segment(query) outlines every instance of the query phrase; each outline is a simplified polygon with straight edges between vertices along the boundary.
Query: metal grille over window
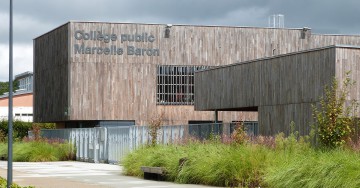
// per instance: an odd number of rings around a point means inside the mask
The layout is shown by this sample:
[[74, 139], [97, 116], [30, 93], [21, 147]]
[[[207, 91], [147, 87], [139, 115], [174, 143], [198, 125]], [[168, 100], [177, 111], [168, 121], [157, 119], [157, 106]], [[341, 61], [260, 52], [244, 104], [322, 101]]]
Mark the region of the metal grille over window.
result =
[[183, 66], [161, 65], [157, 65], [157, 104], [162, 105], [194, 105], [194, 72], [200, 70], [204, 70], [210, 67], [208, 66]]

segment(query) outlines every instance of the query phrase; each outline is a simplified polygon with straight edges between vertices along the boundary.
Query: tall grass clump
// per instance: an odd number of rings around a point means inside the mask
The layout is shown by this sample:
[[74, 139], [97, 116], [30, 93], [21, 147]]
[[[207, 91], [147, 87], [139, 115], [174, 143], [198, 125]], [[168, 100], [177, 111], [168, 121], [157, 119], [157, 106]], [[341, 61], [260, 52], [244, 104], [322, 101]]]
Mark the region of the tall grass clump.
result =
[[359, 154], [349, 150], [339, 149], [335, 150], [322, 151], [318, 150], [310, 150], [302, 155], [293, 155], [292, 158], [282, 162], [279, 162], [269, 167], [265, 175], [265, 181], [268, 186], [280, 188], [284, 187], [312, 187], [316, 188], [337, 187], [360, 187], [360, 158]]
[[189, 141], [184, 144], [145, 146], [127, 155], [122, 163], [125, 170], [125, 174], [139, 177], [144, 176], [139, 167], [144, 166], [163, 167], [166, 171], [166, 180], [181, 183], [201, 184], [217, 186], [238, 187], [340, 187], [360, 187], [360, 153], [349, 149], [344, 148], [321, 150], [314, 148], [310, 146], [310, 138], [299, 136], [297, 132], [292, 132], [287, 138], [281, 133], [277, 135], [274, 139], [265, 138], [260, 136], [252, 139], [243, 144], [231, 143], [228, 142], [224, 143], [218, 140], [206, 141], [202, 142], [198, 141]]
[[193, 141], [183, 145], [158, 145], [154, 147], [144, 147], [133, 152], [126, 156], [122, 164], [125, 170], [125, 174], [136, 176], [144, 176], [139, 167], [144, 166], [165, 167], [166, 171], [166, 180], [182, 183], [187, 183], [204, 184], [218, 186], [248, 186], [252, 187], [261, 185], [263, 170], [265, 166], [268, 153], [268, 148], [258, 145], [239, 145], [223, 144], [220, 142], [215, 142], [205, 143]]
[[[13, 143], [13, 161], [30, 162], [58, 161], [69, 160], [74, 159], [75, 153], [75, 149], [72, 144], [62, 140], [58, 140], [54, 139], [50, 140], [41, 138], [40, 133], [40, 129], [38, 125], [33, 125], [34, 138], [30, 140], [27, 136], [21, 141], [17, 141]], [[0, 159], [6, 160], [8, 156], [8, 144], [5, 142], [0, 142]]]
[[144, 173], [140, 169], [141, 166], [165, 167], [166, 167], [167, 177], [167, 181], [174, 181], [176, 177], [177, 173], [179, 169], [179, 159], [186, 156], [185, 152], [181, 146], [171, 145], [164, 146], [156, 145], [154, 146], [145, 146], [127, 155], [123, 161], [121, 161], [124, 168], [124, 173], [128, 175], [142, 177]]
[[187, 183], [204, 184], [218, 186], [246, 186], [253, 187], [261, 185], [263, 172], [266, 162], [268, 150], [262, 146], [248, 145], [227, 145], [219, 143], [211, 144], [203, 144], [200, 143], [190, 146], [191, 150], [189, 150], [187, 158], [189, 158], [182, 167], [181, 171], [179, 171], [176, 181], [182, 183]]
[[[69, 143], [63, 142], [65, 143], [57, 142], [59, 143], [52, 142], [54, 143], [49, 143], [45, 141], [32, 141], [30, 142], [15, 142], [13, 145], [13, 160], [19, 162], [34, 162], [55, 161], [72, 160], [74, 155], [74, 150]], [[7, 143], [0, 143], [0, 158], [7, 160]]]

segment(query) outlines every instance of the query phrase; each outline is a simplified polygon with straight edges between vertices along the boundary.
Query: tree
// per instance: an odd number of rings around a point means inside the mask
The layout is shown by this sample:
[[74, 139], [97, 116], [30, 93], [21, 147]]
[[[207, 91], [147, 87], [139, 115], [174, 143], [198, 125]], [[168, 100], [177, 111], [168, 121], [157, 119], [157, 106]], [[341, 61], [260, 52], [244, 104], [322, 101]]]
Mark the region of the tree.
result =
[[325, 86], [325, 93], [324, 97], [320, 98], [320, 109], [313, 105], [313, 116], [315, 120], [314, 127], [321, 145], [328, 148], [334, 148], [342, 146], [351, 140], [351, 135], [354, 131], [356, 124], [356, 117], [354, 116], [357, 112], [358, 104], [356, 100], [352, 100], [350, 104], [346, 104], [349, 93], [351, 86], [356, 83], [350, 79], [350, 72], [347, 72], [345, 80], [343, 82], [342, 88], [339, 87], [338, 81], [334, 78], [331, 86]]
[[[7, 92], [9, 92], [9, 82], [0, 82], [0, 95], [2, 95]], [[18, 82], [17, 80], [13, 82], [13, 92], [17, 90], [18, 88], [19, 90], [19, 80]]]

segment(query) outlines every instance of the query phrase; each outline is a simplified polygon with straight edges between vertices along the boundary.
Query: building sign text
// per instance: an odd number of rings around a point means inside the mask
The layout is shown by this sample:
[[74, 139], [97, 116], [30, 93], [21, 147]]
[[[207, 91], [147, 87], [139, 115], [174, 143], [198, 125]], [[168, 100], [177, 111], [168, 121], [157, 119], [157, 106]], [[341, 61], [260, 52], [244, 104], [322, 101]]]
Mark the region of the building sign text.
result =
[[[111, 45], [103, 47], [104, 46], [87, 46], [83, 43], [81, 44], [74, 44], [75, 54], [94, 54], [103, 55], [101, 54], [108, 55], [123, 55], [124, 53], [128, 55], [141, 56], [160, 56], [160, 50], [155, 48], [140, 48], [130, 45], [126, 45], [125, 51], [123, 47], [119, 47], [115, 45]], [[122, 43], [126, 42], [131, 43], [129, 42], [142, 43], [154, 43], [155, 39], [154, 35], [146, 33], [137, 34], [122, 34], [118, 35], [114, 34], [104, 34], [99, 31], [95, 31], [85, 32], [80, 30], [76, 30], [73, 37], [77, 40], [87, 41], [89, 40], [102, 42], [106, 43], [115, 42], [119, 40]]]

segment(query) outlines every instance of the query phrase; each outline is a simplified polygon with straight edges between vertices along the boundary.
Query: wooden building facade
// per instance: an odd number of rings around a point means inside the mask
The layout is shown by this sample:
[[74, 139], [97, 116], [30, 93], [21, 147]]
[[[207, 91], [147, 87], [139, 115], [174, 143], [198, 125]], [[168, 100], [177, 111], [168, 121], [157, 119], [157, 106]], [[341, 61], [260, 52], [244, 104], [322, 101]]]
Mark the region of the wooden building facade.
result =
[[[336, 44], [360, 45], [360, 36], [318, 35], [311, 34], [311, 29], [288, 29], [266, 28], [180, 25], [117, 23], [91, 22], [70, 22], [34, 39], [34, 122], [52, 122], [63, 123], [76, 126], [76, 122], [99, 121], [129, 121], [139, 125], [147, 124], [150, 119], [163, 114], [163, 124], [186, 124], [193, 121], [214, 121], [214, 111], [194, 111], [194, 72], [202, 69], [288, 53]], [[219, 120], [225, 122], [244, 120], [257, 120], [257, 113], [249, 112], [219, 112]]]
[[[254, 110], [258, 111], [259, 126], [259, 133], [263, 135], [273, 135], [280, 132], [289, 133], [291, 120], [295, 123], [296, 129], [301, 134], [308, 134], [313, 121], [312, 112], [312, 105], [318, 105], [320, 101], [320, 97], [324, 96], [324, 88], [331, 85], [334, 78], [338, 78], [340, 88], [347, 72], [351, 71], [350, 76], [351, 80], [356, 81], [360, 80], [360, 47], [344, 46], [331, 46], [321, 48], [275, 56], [274, 57], [248, 61], [202, 71], [195, 73], [195, 110], [243, 111], [250, 110]], [[360, 83], [358, 82], [351, 87], [347, 101], [355, 99], [360, 102]]]

